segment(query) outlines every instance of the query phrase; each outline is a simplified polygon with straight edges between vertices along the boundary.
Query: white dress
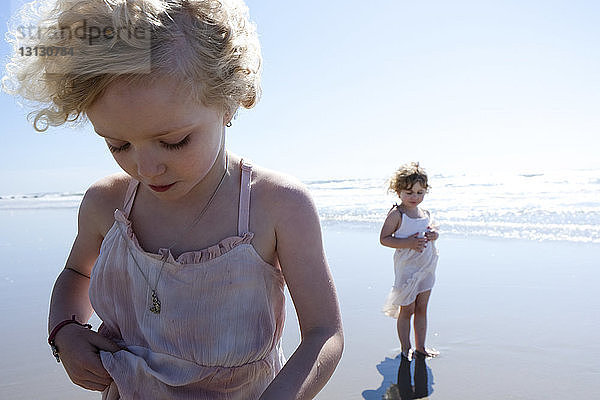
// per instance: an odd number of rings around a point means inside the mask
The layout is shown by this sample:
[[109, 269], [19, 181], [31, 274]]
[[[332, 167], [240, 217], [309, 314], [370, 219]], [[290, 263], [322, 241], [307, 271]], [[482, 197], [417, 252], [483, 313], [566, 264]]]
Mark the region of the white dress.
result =
[[[433, 242], [428, 242], [422, 253], [406, 248], [396, 249], [394, 255], [394, 262], [395, 282], [386, 300], [382, 310], [388, 316], [398, 318], [401, 306], [407, 306], [414, 302], [418, 294], [432, 289], [435, 281], [435, 271], [438, 259], [438, 252]], [[424, 233], [431, 224], [431, 218], [427, 212], [425, 217], [417, 218], [411, 218], [402, 212], [400, 227], [394, 232], [393, 237], [398, 238], [406, 238], [418, 232]]]

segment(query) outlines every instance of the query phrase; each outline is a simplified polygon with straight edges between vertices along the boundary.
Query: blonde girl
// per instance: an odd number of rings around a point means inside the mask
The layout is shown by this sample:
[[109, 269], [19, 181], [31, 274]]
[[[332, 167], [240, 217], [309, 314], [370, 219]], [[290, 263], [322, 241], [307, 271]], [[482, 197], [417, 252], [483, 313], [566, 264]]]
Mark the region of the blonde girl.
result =
[[[65, 266], [56, 281], [51, 300], [48, 327], [52, 349], [73, 382], [84, 388], [103, 392], [103, 399], [312, 399], [328, 381], [341, 357], [343, 338], [336, 293], [323, 251], [318, 214], [306, 188], [295, 179], [254, 165], [225, 149], [226, 129], [239, 107], [252, 108], [259, 99], [261, 59], [256, 31], [241, 0], [51, 0], [29, 3], [18, 16], [21, 25], [12, 28], [14, 51], [4, 82], [4, 90], [41, 105], [31, 113], [36, 130], [88, 119], [124, 172], [102, 178], [87, 190], [80, 205], [77, 234]], [[286, 362], [280, 349], [285, 310], [283, 289], [286, 283], [294, 302], [302, 335], [301, 343]], [[103, 322], [96, 332], [85, 325], [94, 310]], [[35, 55], [25, 56], [20, 49], [37, 49]]]

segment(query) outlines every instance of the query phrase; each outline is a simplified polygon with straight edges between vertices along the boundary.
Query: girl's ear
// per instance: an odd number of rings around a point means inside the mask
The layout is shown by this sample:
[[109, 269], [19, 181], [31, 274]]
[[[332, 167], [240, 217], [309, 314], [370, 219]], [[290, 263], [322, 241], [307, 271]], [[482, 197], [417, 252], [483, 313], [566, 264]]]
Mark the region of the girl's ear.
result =
[[232, 125], [232, 121], [237, 117], [238, 109], [231, 111], [226, 111], [224, 114], [223, 121], [223, 125], [229, 127]]
[[233, 114], [229, 113], [225, 113], [223, 119], [223, 125], [229, 127], [231, 126], [233, 117]]

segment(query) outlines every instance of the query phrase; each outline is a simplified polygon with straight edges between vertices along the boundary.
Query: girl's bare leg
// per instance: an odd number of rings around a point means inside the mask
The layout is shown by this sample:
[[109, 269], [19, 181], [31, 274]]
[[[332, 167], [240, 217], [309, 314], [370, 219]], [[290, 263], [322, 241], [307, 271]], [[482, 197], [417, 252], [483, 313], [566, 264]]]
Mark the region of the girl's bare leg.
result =
[[433, 356], [427, 352], [425, 348], [425, 344], [427, 328], [427, 308], [431, 290], [426, 291], [418, 294], [415, 301], [415, 309], [414, 324], [416, 348], [416, 351], [427, 356]]
[[411, 318], [415, 309], [415, 303], [406, 306], [402, 306], [400, 310], [399, 316], [397, 322], [397, 328], [398, 336], [400, 340], [402, 353], [407, 357], [408, 357], [411, 346], [410, 338]]

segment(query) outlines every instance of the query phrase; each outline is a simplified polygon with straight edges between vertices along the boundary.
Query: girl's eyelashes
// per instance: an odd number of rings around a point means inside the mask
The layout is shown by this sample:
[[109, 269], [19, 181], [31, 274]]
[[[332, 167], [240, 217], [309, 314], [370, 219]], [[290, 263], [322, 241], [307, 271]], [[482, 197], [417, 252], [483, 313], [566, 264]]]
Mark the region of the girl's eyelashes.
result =
[[129, 147], [129, 143], [127, 143], [121, 146], [114, 146], [107, 142], [107, 145], [112, 154], [118, 153], [125, 150]]
[[162, 145], [166, 148], [170, 150], [176, 150], [180, 149], [189, 143], [190, 139], [190, 135], [189, 135], [184, 138], [184, 139], [177, 143], [173, 144], [165, 143], [163, 141]]
[[[184, 138], [184, 139], [177, 143], [172, 144], [163, 142], [160, 144], [165, 148], [171, 150], [176, 150], [180, 149], [186, 145], [190, 142], [190, 134]], [[112, 154], [121, 152], [127, 150], [131, 144], [127, 143], [120, 146], [114, 146], [107, 142], [108, 147]]]
[[[426, 192], [422, 191], [419, 191], [415, 193], [418, 195], [422, 195]], [[406, 191], [405, 194], [407, 195], [411, 195], [414, 193], [411, 191]]]

